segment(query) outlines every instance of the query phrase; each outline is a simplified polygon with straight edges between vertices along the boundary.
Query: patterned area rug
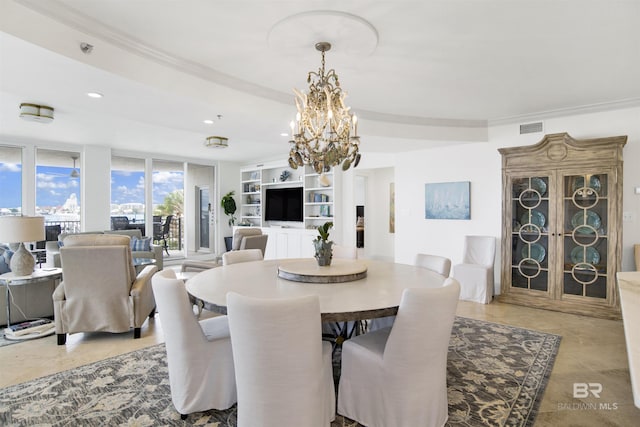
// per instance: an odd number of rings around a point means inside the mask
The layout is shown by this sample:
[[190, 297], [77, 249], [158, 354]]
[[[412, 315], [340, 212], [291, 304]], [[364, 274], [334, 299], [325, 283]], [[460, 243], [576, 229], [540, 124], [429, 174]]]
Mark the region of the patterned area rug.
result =
[[[161, 344], [0, 390], [0, 425], [23, 426], [29, 425], [48, 426], [82, 425], [87, 426], [121, 425], [130, 426], [173, 426], [196, 425], [226, 427], [236, 426], [236, 406], [226, 411], [209, 411], [190, 415], [186, 421], [181, 421], [171, 402], [164, 345]], [[448, 357], [448, 374], [449, 426], [532, 426], [560, 343], [560, 336], [487, 322], [457, 317], [453, 328]], [[360, 425], [338, 415], [332, 427]]]

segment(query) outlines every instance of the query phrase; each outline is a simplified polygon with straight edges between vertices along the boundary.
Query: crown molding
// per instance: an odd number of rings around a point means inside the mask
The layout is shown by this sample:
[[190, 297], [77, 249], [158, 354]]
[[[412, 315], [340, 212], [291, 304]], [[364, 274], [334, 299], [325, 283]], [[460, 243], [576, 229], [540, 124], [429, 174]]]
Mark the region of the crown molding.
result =
[[489, 127], [542, 120], [554, 118], [602, 112], [606, 111], [617, 110], [640, 107], [640, 98], [630, 98], [630, 99], [601, 103], [587, 105], [575, 107], [558, 109], [528, 114], [519, 115], [496, 119], [491, 119], [487, 121]]

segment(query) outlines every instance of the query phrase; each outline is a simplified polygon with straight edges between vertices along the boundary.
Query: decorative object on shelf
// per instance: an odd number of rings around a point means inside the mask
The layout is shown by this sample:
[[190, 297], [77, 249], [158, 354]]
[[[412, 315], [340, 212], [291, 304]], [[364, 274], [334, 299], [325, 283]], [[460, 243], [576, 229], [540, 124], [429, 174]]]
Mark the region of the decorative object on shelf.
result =
[[533, 243], [528, 245], [523, 246], [521, 254], [524, 259], [533, 259], [539, 262], [543, 262], [546, 255], [546, 249], [541, 245], [537, 243]]
[[[601, 183], [599, 177], [595, 175], [591, 175], [589, 179], [588, 187], [596, 192], [600, 192], [601, 188]], [[578, 176], [574, 182], [573, 189], [574, 192], [580, 189], [585, 187], [585, 178], [582, 176]]]
[[229, 216], [228, 222], [229, 226], [233, 226], [236, 219], [234, 215], [237, 209], [236, 203], [233, 197], [235, 193], [234, 191], [231, 191], [222, 197], [221, 201], [221, 205], [224, 211], [225, 215]]
[[[581, 234], [590, 234], [595, 232], [601, 227], [602, 223], [601, 219], [598, 214], [592, 211], [586, 210], [586, 222], [585, 219], [585, 212], [581, 211], [577, 212], [571, 219], [571, 223], [574, 228], [578, 228], [577, 232]], [[580, 227], [586, 225], [589, 227]]]
[[321, 68], [316, 72], [312, 71], [308, 73], [309, 92], [305, 94], [294, 88], [297, 111], [296, 120], [290, 123], [292, 138], [289, 142], [292, 144], [288, 161], [290, 166], [295, 169], [306, 164], [311, 165], [318, 174], [342, 163], [342, 170], [348, 170], [352, 164], [356, 168], [361, 158], [359, 151], [359, 136], [357, 136], [357, 116], [350, 112], [350, 107], [344, 106], [344, 99], [347, 93], [342, 92], [336, 71], [332, 69], [325, 73], [325, 52], [331, 49], [331, 44], [327, 42], [318, 42], [314, 47], [322, 53]]
[[211, 148], [224, 148], [228, 147], [228, 138], [220, 136], [209, 136], [208, 138], [207, 136], [205, 143], [204, 143], [206, 147]]
[[78, 156], [74, 156], [76, 155], [70, 157], [73, 159], [73, 168], [70, 174], [70, 177], [73, 178], [77, 178], [80, 176], [79, 172], [76, 168], [76, 161], [78, 158]]
[[321, 187], [327, 187], [331, 186], [331, 181], [326, 174], [322, 173], [321, 173], [318, 178], [318, 182]]
[[4, 216], [0, 218], [0, 241], [12, 243], [19, 243], [18, 249], [11, 258], [10, 263], [10, 267], [13, 273], [17, 276], [27, 276], [33, 273], [35, 265], [35, 261], [34, 257], [25, 247], [23, 242], [32, 242], [45, 240], [45, 234], [44, 217], [39, 216], [35, 217], [25, 216]]
[[531, 188], [539, 192], [540, 195], [543, 196], [545, 195], [547, 190], [547, 186], [543, 179], [538, 177], [532, 177], [531, 180]]
[[35, 104], [31, 103], [20, 103], [20, 118], [31, 121], [34, 121], [42, 123], [50, 123], [54, 118], [54, 108], [48, 106]]
[[589, 246], [590, 247], [576, 246], [571, 252], [571, 261], [575, 264], [579, 264], [586, 263], [594, 265], [598, 264], [600, 261], [600, 255], [598, 251], [594, 248]]
[[285, 182], [289, 177], [290, 179], [291, 174], [288, 170], [284, 170], [281, 174], [279, 178], [281, 182]]
[[535, 210], [525, 212], [522, 216], [521, 219], [522, 224], [533, 224], [541, 228], [545, 225], [546, 219], [543, 213], [539, 211]]
[[313, 241], [315, 249], [315, 257], [317, 261], [319, 266], [330, 266], [332, 258], [332, 246], [334, 242], [328, 240], [329, 236], [329, 229], [333, 226], [333, 222], [329, 221], [324, 223], [323, 225], [317, 227], [319, 235]]

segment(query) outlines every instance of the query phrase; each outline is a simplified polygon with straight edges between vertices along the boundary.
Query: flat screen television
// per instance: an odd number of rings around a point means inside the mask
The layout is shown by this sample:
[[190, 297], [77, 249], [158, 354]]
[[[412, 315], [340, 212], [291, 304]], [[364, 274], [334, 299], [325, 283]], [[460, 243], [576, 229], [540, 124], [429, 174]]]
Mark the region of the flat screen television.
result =
[[267, 188], [265, 192], [265, 220], [270, 221], [292, 221], [303, 222], [303, 191], [302, 187], [294, 187], [292, 188]]

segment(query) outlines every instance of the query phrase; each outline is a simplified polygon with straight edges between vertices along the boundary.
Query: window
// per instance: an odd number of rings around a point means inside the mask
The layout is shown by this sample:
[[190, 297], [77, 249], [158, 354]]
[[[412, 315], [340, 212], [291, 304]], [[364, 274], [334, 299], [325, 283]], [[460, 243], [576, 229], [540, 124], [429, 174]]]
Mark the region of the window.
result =
[[0, 146], [0, 192], [2, 195], [0, 198], [0, 215], [20, 215], [22, 210], [22, 164], [21, 156], [22, 152], [21, 148], [17, 147]]
[[36, 154], [36, 215], [45, 216], [45, 225], [61, 225], [61, 232], [80, 232], [81, 209], [80, 190], [80, 176], [79, 153], [53, 150], [37, 149]]
[[183, 244], [184, 181], [184, 164], [180, 162], [153, 160], [153, 215], [160, 218], [160, 223], [165, 223], [168, 216], [172, 216], [167, 240], [167, 244], [170, 250], [183, 250]]
[[127, 217], [129, 222], [144, 224], [145, 220], [145, 160], [143, 159], [113, 156], [111, 162], [111, 217]]

